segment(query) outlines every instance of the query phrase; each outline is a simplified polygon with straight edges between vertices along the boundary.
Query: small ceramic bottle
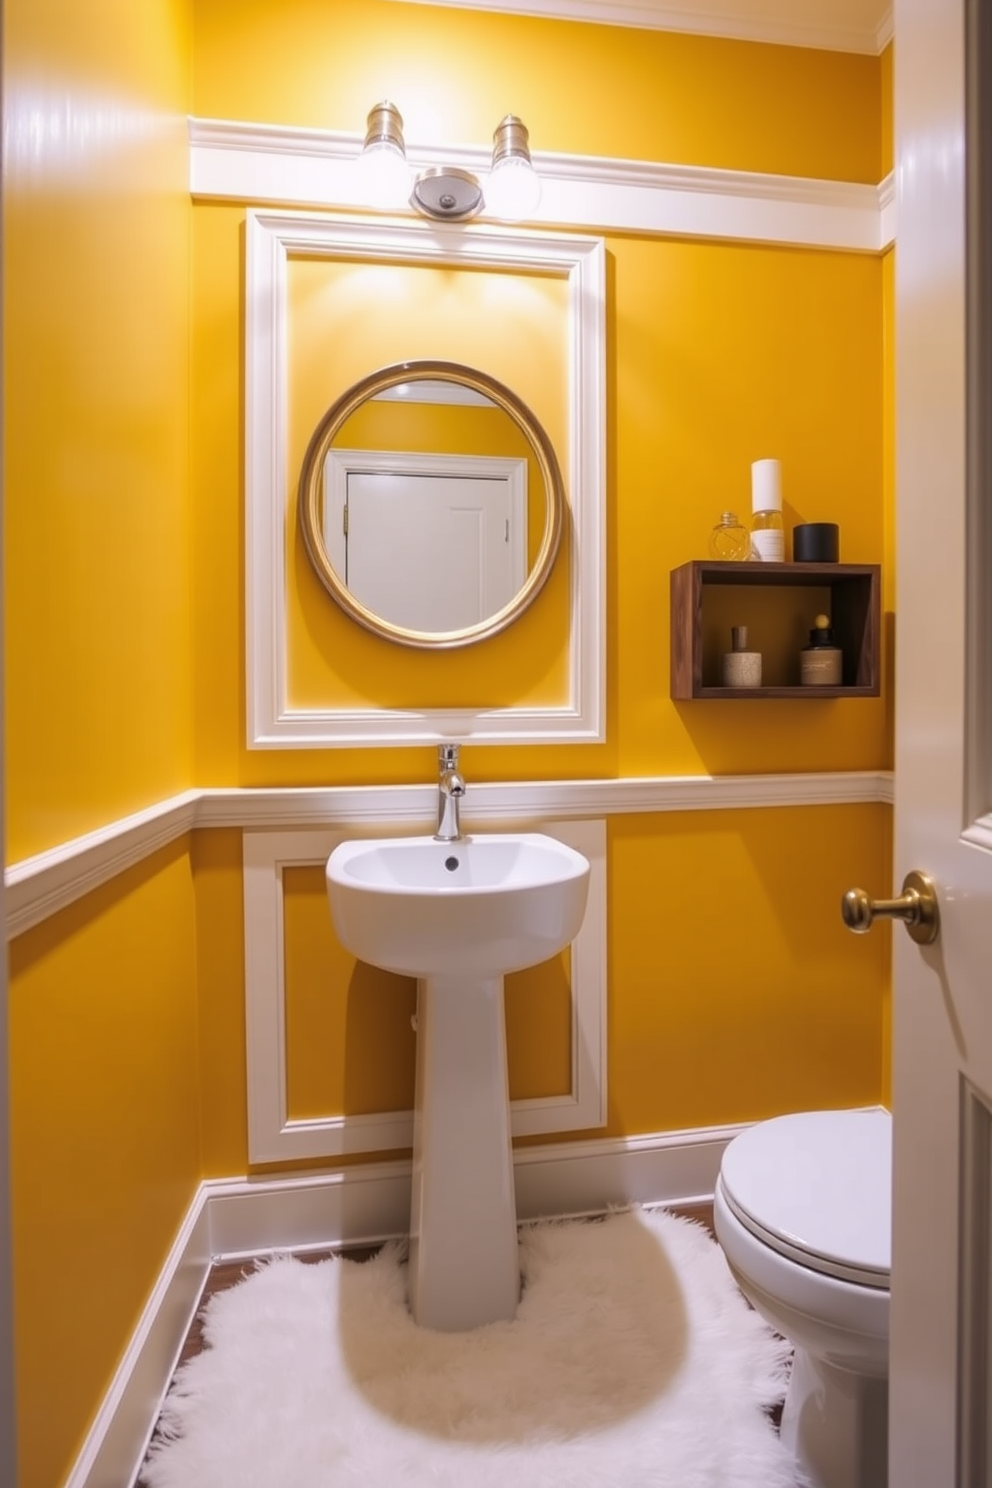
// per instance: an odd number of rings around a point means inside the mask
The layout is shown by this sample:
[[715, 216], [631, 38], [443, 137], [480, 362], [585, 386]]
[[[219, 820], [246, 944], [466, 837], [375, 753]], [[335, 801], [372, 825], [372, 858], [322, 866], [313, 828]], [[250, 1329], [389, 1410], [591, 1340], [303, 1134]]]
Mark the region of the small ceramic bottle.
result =
[[748, 650], [748, 631], [746, 625], [731, 628], [732, 650], [723, 656], [722, 675], [722, 682], [725, 687], [756, 688], [761, 686], [762, 674], [762, 658], [761, 653]]
[[727, 561], [748, 561], [751, 555], [751, 537], [747, 530], [739, 521], [735, 513], [727, 511], [722, 514], [720, 523], [714, 528], [710, 536], [709, 545], [710, 554], [715, 559]]
[[821, 614], [815, 617], [813, 628], [809, 632], [809, 645], [800, 652], [800, 681], [802, 685], [817, 685], [840, 686], [843, 680], [843, 651], [834, 644], [829, 616]]

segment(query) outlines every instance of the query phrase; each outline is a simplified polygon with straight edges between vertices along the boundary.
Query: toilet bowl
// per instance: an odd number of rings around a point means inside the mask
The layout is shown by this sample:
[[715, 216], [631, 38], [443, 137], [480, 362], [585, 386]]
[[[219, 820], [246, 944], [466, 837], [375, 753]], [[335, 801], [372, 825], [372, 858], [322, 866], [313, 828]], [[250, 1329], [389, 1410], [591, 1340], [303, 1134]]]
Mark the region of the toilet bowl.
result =
[[795, 1114], [760, 1122], [731, 1141], [724, 1154], [714, 1200], [715, 1234], [742, 1292], [765, 1320], [794, 1345], [795, 1352], [780, 1432], [810, 1488], [885, 1488], [887, 1477], [887, 1426], [891, 1180], [891, 1116], [883, 1111], [821, 1111]]

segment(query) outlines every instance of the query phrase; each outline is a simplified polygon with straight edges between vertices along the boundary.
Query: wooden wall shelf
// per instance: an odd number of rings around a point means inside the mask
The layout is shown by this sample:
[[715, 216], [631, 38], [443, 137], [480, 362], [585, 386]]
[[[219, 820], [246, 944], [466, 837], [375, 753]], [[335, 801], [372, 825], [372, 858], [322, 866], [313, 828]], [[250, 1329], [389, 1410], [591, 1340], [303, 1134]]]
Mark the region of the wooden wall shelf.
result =
[[[819, 699], [879, 696], [880, 688], [880, 569], [878, 565], [692, 561], [671, 572], [671, 697], [676, 700]], [[835, 642], [843, 651], [843, 684], [838, 686], [805, 686], [799, 684], [799, 655], [817, 609], [829, 612]], [[764, 685], [757, 689], [720, 686], [720, 655], [730, 649], [728, 602], [733, 604], [733, 623], [749, 625], [751, 646], [765, 655]], [[801, 592], [816, 589], [819, 596]]]

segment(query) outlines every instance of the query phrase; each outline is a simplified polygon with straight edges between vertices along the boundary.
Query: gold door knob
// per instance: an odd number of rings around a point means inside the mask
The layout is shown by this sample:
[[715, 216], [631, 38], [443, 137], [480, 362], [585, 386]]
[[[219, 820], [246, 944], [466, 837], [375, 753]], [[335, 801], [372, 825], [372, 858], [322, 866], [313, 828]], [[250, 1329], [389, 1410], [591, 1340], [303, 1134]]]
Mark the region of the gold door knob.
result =
[[939, 912], [934, 884], [928, 876], [913, 869], [905, 876], [900, 897], [890, 900], [873, 900], [864, 890], [857, 888], [850, 889], [842, 896], [841, 907], [845, 925], [855, 933], [867, 933], [876, 918], [889, 918], [903, 921], [911, 938], [918, 944], [932, 944], [939, 932]]

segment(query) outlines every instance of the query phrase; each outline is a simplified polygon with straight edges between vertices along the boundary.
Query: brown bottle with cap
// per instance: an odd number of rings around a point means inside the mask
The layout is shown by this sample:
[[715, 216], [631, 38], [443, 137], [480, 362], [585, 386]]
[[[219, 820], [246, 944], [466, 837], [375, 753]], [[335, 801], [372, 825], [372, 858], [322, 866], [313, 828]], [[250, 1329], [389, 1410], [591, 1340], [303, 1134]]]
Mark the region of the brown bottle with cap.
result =
[[813, 628], [809, 632], [809, 645], [800, 652], [800, 681], [802, 685], [840, 686], [843, 680], [843, 650], [834, 644], [829, 615], [820, 614], [815, 617]]

